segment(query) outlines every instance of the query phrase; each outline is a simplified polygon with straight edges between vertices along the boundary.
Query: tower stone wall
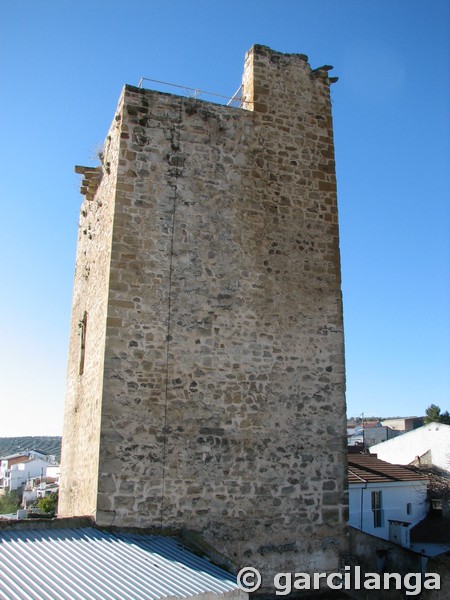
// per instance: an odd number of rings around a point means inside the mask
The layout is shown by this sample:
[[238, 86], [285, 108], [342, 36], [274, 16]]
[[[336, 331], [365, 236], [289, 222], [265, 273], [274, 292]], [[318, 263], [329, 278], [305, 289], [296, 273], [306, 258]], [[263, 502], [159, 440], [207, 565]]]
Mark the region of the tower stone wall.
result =
[[101, 169], [84, 171], [86, 197], [81, 209], [74, 292], [62, 460], [60, 516], [92, 514], [100, 525], [193, 530], [238, 566], [251, 565], [265, 572], [335, 570], [345, 542], [346, 486], [345, 376], [336, 185], [328, 68], [312, 71], [304, 55], [277, 53], [264, 46], [255, 46], [247, 53], [243, 79], [243, 109], [125, 86], [103, 151]]

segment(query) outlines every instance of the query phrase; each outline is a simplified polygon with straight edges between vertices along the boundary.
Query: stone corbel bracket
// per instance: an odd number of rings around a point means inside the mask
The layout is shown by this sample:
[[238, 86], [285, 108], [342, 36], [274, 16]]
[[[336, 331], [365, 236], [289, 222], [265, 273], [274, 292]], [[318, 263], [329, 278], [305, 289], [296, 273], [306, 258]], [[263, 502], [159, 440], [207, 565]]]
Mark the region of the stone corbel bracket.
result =
[[329, 76], [328, 72], [333, 69], [333, 67], [329, 65], [324, 65], [311, 71], [312, 78], [316, 78], [327, 79], [329, 83], [335, 83], [340, 78], [336, 77], [329, 77]]
[[89, 201], [93, 200], [97, 191], [99, 185], [102, 179], [103, 171], [101, 166], [95, 167], [90, 167], [75, 165], [75, 173], [83, 175], [83, 178], [81, 183], [80, 190], [81, 194]]

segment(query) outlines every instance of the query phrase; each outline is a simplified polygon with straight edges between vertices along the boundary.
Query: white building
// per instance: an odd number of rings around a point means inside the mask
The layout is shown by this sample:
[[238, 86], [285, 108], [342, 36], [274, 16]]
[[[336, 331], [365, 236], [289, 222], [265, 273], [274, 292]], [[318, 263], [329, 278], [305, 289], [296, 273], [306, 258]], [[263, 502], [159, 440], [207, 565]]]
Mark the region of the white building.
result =
[[59, 491], [59, 482], [58, 478], [44, 476], [46, 477], [35, 477], [27, 480], [23, 490], [22, 499], [22, 505], [25, 509], [32, 505], [35, 501], [55, 493]]
[[347, 444], [350, 446], [362, 446], [364, 437], [363, 434], [363, 428], [360, 426], [356, 426], [354, 427], [347, 427]]
[[31, 451], [26, 453], [16, 454], [2, 458], [0, 465], [0, 488], [9, 491], [15, 491], [22, 487], [28, 480], [37, 477], [44, 477], [48, 467], [55, 467], [54, 457], [48, 457], [38, 452]]
[[413, 430], [402, 435], [370, 447], [370, 452], [375, 454], [381, 459], [388, 462], [403, 465], [407, 465], [412, 463], [422, 456], [429, 453], [433, 465], [450, 472], [450, 425], [438, 423], [431, 423]]
[[348, 458], [349, 498], [349, 525], [364, 532], [398, 544], [410, 548], [409, 532], [412, 527], [426, 517], [428, 508], [427, 497], [427, 490], [428, 480], [427, 476], [404, 467], [385, 462], [372, 455], [350, 453]]

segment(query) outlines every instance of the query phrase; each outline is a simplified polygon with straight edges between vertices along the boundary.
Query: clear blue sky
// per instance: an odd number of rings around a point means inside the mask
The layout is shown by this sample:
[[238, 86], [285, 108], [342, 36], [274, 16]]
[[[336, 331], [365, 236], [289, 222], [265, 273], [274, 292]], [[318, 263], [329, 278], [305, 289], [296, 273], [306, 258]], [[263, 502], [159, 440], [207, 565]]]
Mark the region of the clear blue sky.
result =
[[245, 52], [255, 43], [266, 44], [278, 51], [308, 54], [312, 68], [325, 64], [334, 65], [333, 75], [341, 78], [332, 88], [340, 216], [346, 350], [348, 415], [420, 415], [431, 402], [450, 410], [450, 220], [449, 216], [450, 118], [450, 2], [444, 0], [124, 0], [3, 0], [0, 7], [0, 110], [1, 292], [0, 436], [61, 434], [66, 365], [79, 206], [82, 200], [74, 164], [95, 164], [95, 150], [104, 140], [124, 83], [137, 85], [141, 75], [232, 96], [240, 83]]

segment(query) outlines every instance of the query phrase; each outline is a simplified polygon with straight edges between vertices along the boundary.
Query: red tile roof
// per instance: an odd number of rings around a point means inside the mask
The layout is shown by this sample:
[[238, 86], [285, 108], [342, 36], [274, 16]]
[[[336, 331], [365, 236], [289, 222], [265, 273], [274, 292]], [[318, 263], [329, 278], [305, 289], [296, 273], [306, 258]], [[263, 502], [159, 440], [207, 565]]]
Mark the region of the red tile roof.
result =
[[351, 454], [348, 458], [348, 478], [349, 484], [366, 483], [379, 483], [394, 482], [417, 481], [427, 481], [428, 479], [426, 475], [404, 466], [392, 464], [378, 459], [375, 455], [365, 454]]
[[377, 427], [381, 427], [382, 426], [380, 421], [378, 420], [374, 420], [372, 421], [363, 421], [362, 425], [364, 429]]
[[8, 462], [8, 468], [9, 468], [14, 465], [17, 464], [24, 462], [28, 460], [28, 454], [25, 454], [21, 455], [16, 455], [9, 457], [5, 457], [1, 460], [7, 460]]

